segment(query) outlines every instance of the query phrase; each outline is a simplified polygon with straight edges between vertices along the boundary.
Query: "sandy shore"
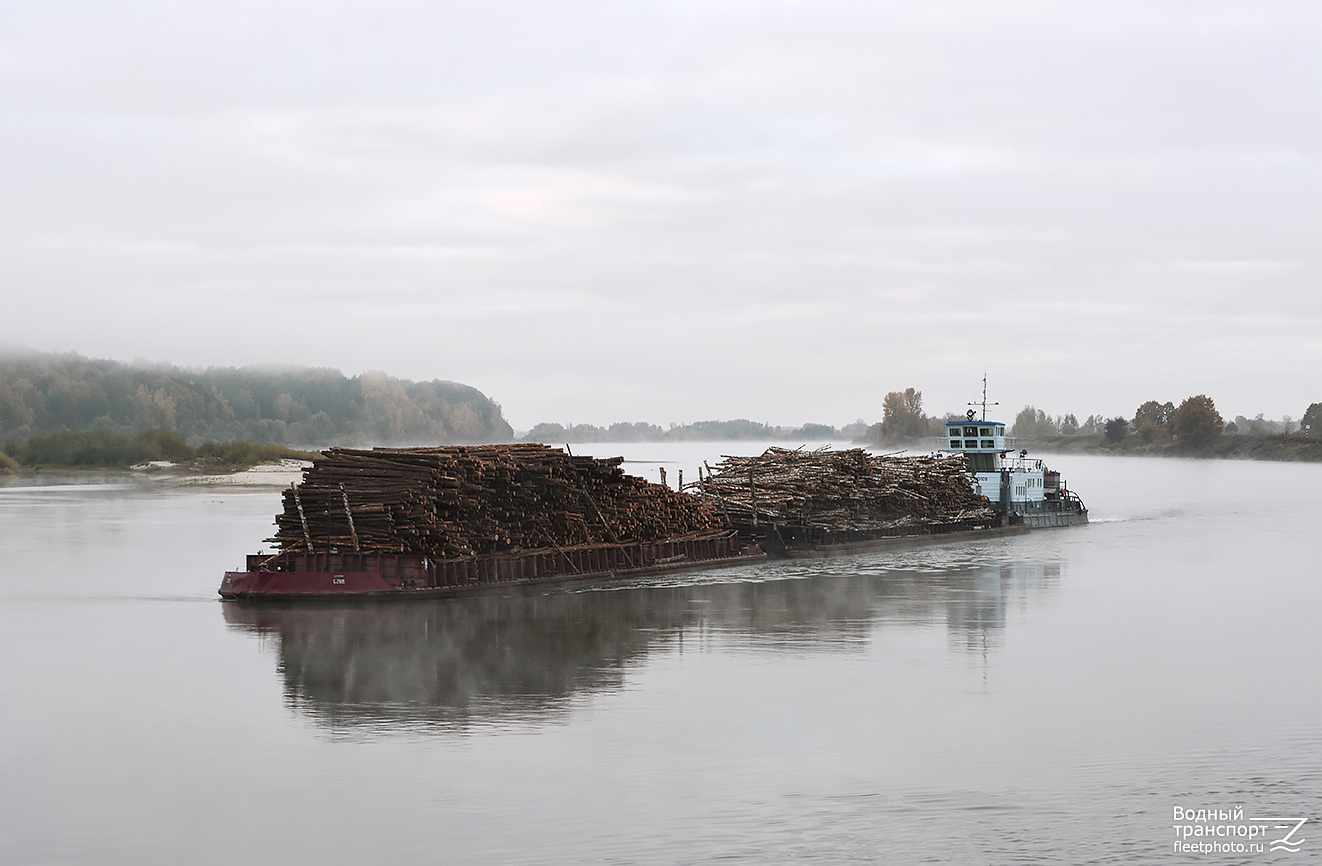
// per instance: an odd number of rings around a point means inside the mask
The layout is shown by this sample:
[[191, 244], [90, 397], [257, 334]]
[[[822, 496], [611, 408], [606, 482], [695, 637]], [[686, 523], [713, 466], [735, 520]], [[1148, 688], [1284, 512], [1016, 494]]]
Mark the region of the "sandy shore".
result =
[[164, 483], [181, 486], [240, 486], [285, 487], [302, 481], [303, 471], [312, 465], [309, 461], [286, 459], [275, 463], [257, 465], [234, 473], [197, 475], [193, 474], [171, 474], [152, 475]]

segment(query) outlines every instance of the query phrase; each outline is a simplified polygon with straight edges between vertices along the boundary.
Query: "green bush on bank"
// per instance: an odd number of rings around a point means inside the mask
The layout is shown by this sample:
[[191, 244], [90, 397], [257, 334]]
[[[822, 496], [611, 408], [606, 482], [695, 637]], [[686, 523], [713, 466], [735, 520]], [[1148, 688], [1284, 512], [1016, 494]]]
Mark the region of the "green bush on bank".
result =
[[191, 447], [174, 431], [156, 429], [130, 436], [109, 431], [65, 431], [8, 443], [0, 454], [0, 466], [39, 468], [124, 468], [150, 461], [184, 463], [200, 459], [232, 466], [252, 465], [286, 458], [311, 459], [317, 455], [273, 445], [261, 445], [244, 441], [221, 443], [207, 442], [197, 448]]
[[104, 430], [92, 431], [64, 431], [8, 444], [5, 450], [24, 467], [127, 467], [135, 463], [151, 460], [170, 460], [178, 457], [181, 449], [190, 450], [178, 437], [165, 431], [149, 431], [160, 435], [153, 436], [148, 433], [131, 436]]
[[295, 450], [274, 445], [253, 443], [248, 441], [233, 441], [224, 443], [210, 442], [202, 444], [197, 450], [197, 457], [235, 466], [252, 465], [286, 459], [311, 460], [321, 456], [316, 453]]

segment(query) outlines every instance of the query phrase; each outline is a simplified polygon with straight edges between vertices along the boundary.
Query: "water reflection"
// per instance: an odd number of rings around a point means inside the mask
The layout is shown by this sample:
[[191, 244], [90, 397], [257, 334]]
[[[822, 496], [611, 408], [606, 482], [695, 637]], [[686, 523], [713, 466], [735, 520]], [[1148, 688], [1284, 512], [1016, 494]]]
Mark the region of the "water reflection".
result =
[[951, 592], [945, 602], [950, 647], [971, 652], [985, 652], [990, 648], [998, 648], [1002, 645], [1009, 607], [1014, 604], [1026, 604], [1030, 599], [1047, 591], [1059, 582], [1062, 570], [1059, 562], [1043, 563], [1018, 563], [983, 569], [969, 578], [960, 590]]
[[859, 562], [842, 561], [800, 572], [788, 564], [750, 570], [741, 581], [437, 601], [299, 605], [223, 603], [227, 626], [273, 639], [290, 709], [336, 730], [367, 732], [426, 729], [463, 730], [479, 725], [543, 722], [566, 713], [574, 696], [623, 688], [627, 674], [651, 653], [724, 650], [759, 653], [847, 653], [867, 650], [877, 629], [945, 627], [951, 650], [983, 655], [1002, 645], [1008, 610], [1026, 606], [1061, 579], [1060, 563], [1020, 563], [947, 571], [858, 570]]

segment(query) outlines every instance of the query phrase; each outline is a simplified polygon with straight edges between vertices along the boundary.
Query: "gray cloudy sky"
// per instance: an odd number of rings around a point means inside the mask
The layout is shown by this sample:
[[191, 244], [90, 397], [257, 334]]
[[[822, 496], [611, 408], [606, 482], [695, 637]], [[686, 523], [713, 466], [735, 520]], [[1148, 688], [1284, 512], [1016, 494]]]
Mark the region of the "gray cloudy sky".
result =
[[1298, 416], [1322, 395], [1322, 51], [1322, 5], [1315, 2], [605, 2], [0, 2], [0, 345], [202, 366], [283, 363], [466, 381], [500, 401], [517, 429], [541, 422], [675, 421], [743, 417], [783, 424], [877, 420], [885, 391], [919, 387], [931, 412], [959, 410], [979, 393], [984, 368], [1007, 417], [1029, 401], [1052, 413], [1131, 415], [1139, 402], [1208, 393], [1225, 415]]

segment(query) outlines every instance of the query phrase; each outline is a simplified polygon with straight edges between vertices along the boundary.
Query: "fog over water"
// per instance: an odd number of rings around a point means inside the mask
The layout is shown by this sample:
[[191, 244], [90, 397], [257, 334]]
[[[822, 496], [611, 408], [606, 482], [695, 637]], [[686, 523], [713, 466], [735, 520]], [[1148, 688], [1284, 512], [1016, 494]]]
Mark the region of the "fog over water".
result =
[[[469, 383], [499, 402], [512, 425], [750, 419], [782, 426], [878, 421], [886, 392], [917, 387], [930, 415], [964, 411], [987, 375], [1004, 419], [1029, 402], [1051, 415], [1131, 417], [1139, 404], [1209, 394], [1225, 418], [1299, 416], [1322, 397], [1322, 246], [1322, 5], [1305, 1], [938, 3], [457, 2], [53, 3], [0, 6], [0, 347], [199, 367], [295, 364]], [[1322, 861], [1322, 587], [1317, 566], [1322, 466], [1071, 456], [1051, 460], [1092, 509], [1089, 526], [819, 561], [772, 562], [573, 591], [402, 604], [244, 605], [218, 600], [220, 577], [271, 536], [281, 497], [275, 486], [179, 486], [132, 474], [0, 475], [0, 864], [579, 863], [1301, 863]], [[655, 481], [755, 444], [575, 445]], [[1297, 851], [1190, 853], [1225, 824], [1173, 815], [1239, 809], [1261, 844], [1303, 819]]]
[[[141, 478], [18, 479], [0, 488], [0, 676], [7, 708], [1, 716], [0, 861], [32, 863], [537, 862], [957, 862], [961, 863], [1314, 862], [1322, 791], [1322, 691], [1313, 672], [1322, 650], [1313, 528], [1322, 509], [1322, 466], [1071, 456], [1051, 460], [1091, 507], [1091, 525], [1014, 537], [816, 561], [775, 562], [580, 591], [391, 605], [250, 606], [217, 601], [219, 577], [269, 534], [280, 497], [275, 489], [179, 489]], [[1175, 855], [1172, 808], [1243, 807], [1246, 819], [1308, 817], [1299, 854]], [[689, 444], [601, 446], [639, 461], [625, 468], [695, 467], [732, 446]]]

